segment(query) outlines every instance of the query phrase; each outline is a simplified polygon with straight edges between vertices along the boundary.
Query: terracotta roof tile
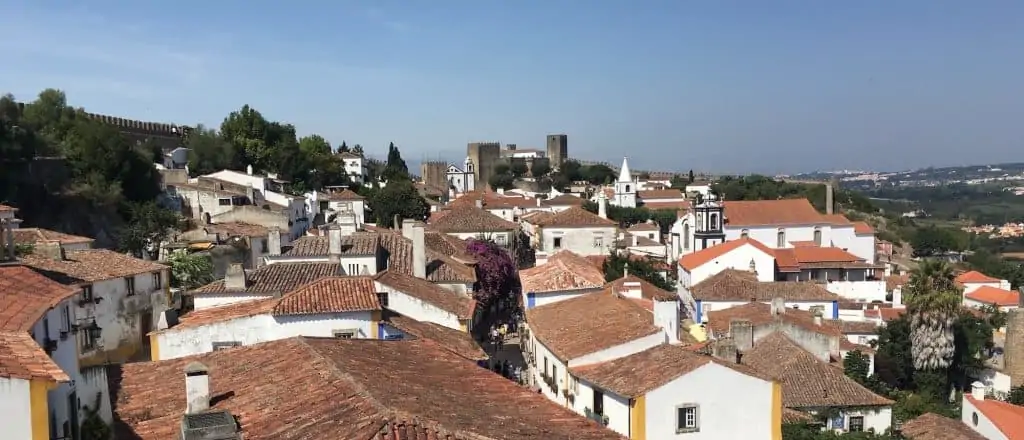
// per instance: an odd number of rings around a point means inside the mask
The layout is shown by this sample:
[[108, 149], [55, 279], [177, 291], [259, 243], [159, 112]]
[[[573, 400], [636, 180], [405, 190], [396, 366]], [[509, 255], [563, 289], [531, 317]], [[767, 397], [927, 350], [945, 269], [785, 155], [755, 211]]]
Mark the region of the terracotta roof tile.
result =
[[993, 304], [999, 306], [1017, 306], [1019, 303], [1019, 292], [1001, 289], [986, 285], [982, 286], [964, 296], [967, 298], [985, 304]]
[[783, 408], [782, 419], [782, 424], [789, 424], [808, 423], [814, 421], [814, 417], [806, 413], [788, 408]]
[[328, 201], [341, 201], [364, 200], [365, 198], [354, 192], [346, 188], [339, 191], [323, 192], [318, 194]]
[[34, 254], [22, 256], [22, 262], [58, 282], [65, 284], [82, 284], [137, 275], [152, 272], [158, 272], [168, 269], [165, 265], [132, 257], [121, 253], [103, 249], [97, 249], [66, 251], [64, 260], [59, 260], [41, 255], [38, 248]]
[[228, 222], [226, 223], [210, 224], [202, 226], [206, 231], [218, 234], [223, 234], [229, 237], [235, 236], [246, 237], [266, 237], [271, 229], [264, 226], [240, 222]]
[[692, 206], [689, 200], [669, 201], [659, 201], [655, 200], [653, 201], [643, 201], [641, 206], [649, 210], [672, 210], [683, 211], [687, 210]]
[[787, 273], [792, 272], [800, 272], [801, 269], [794, 252], [795, 248], [789, 248], [785, 249], [773, 249], [774, 253], [777, 269], [778, 267], [779, 272]]
[[956, 420], [931, 413], [926, 413], [914, 419], [904, 422], [901, 428], [901, 434], [909, 440], [985, 440], [985, 437], [970, 428], [960, 420]]
[[475, 263], [477, 259], [466, 252], [468, 244], [466, 240], [440, 232], [427, 230], [425, 233], [425, 243], [428, 248], [461, 262], [470, 263]]
[[16, 244], [34, 244], [49, 241], [57, 241], [63, 244], [81, 244], [94, 242], [94, 239], [87, 237], [79, 236], [41, 228], [19, 228], [13, 230], [14, 239]]
[[[477, 281], [475, 269], [428, 247], [426, 251], [427, 263], [427, 280], [434, 282], [473, 283]], [[411, 240], [404, 237], [400, 233], [389, 230], [380, 232], [381, 245], [387, 253], [389, 270], [409, 275], [413, 275], [412, 264], [413, 245]]]
[[905, 284], [909, 282], [909, 274], [904, 274], [902, 275], [891, 275], [885, 277], [886, 286], [887, 292], [892, 292], [895, 288], [900, 287]]
[[746, 245], [752, 246], [769, 256], [774, 256], [773, 250], [756, 240], [748, 238], [740, 238], [740, 239], [728, 241], [705, 249], [682, 256], [679, 260], [679, 265], [683, 267], [686, 271], [691, 271], [713, 260], [729, 253]]
[[831, 222], [818, 213], [807, 199], [782, 199], [780, 200], [733, 201], [724, 201], [724, 211], [727, 221], [727, 225], [731, 227], [754, 226], [782, 226], [797, 225], [830, 224]]
[[979, 400], [975, 399], [969, 394], [965, 394], [965, 398], [979, 411], [983, 413], [986, 418], [1008, 439], [1020, 439], [1024, 438], [1024, 407], [992, 399]]
[[69, 297], [75, 295], [80, 289], [71, 288], [54, 281], [39, 273], [27, 267], [21, 266], [0, 266], [0, 331], [27, 332], [45, 315], [47, 311]]
[[191, 362], [202, 362], [210, 372], [211, 409], [227, 410], [238, 417], [242, 433], [247, 440], [286, 440], [333, 439], [345, 440], [398, 439], [478, 440], [483, 439], [530, 440], [570, 439], [575, 440], [621, 439], [617, 434], [438, 346], [429, 340], [399, 341], [293, 338], [165, 361], [108, 366], [117, 439], [164, 440], [177, 437], [185, 407], [183, 368]]
[[281, 297], [273, 311], [273, 315], [286, 315], [313, 314], [381, 310], [373, 278], [363, 276], [361, 277], [336, 277], [322, 278], [301, 287]]
[[518, 271], [523, 292], [544, 292], [599, 288], [605, 284], [605, 278], [603, 272], [597, 269], [584, 257], [566, 250], [562, 250], [550, 257], [545, 264], [531, 268]]
[[454, 314], [461, 319], [468, 319], [472, 317], [476, 304], [474, 300], [469, 296], [450, 291], [432, 282], [409, 275], [388, 270], [379, 274], [374, 278], [377, 282]]
[[600, 363], [570, 368], [573, 374], [604, 389], [623, 397], [632, 398], [641, 396], [693, 371], [710, 364], [716, 364], [746, 375], [762, 379], [770, 382], [772, 379], [747, 366], [740, 365], [695, 352], [687, 347], [679, 345], [663, 344], [631, 355]]
[[798, 265], [802, 267], [807, 267], [818, 264], [835, 265], [837, 264], [847, 266], [851, 263], [865, 263], [865, 260], [837, 247], [797, 247], [787, 250], [792, 253]]
[[0, 377], [6, 378], [27, 380], [40, 379], [58, 382], [66, 382], [70, 380], [67, 374], [57, 365], [53, 361], [27, 332], [21, 331], [10, 332], [6, 331], [0, 331]]
[[607, 290], [604, 290], [569, 299], [528, 309], [526, 313], [526, 320], [533, 334], [541, 342], [559, 359], [566, 361], [640, 338], [658, 333], [662, 330], [654, 325], [652, 313], [626, 298]]
[[[362, 256], [375, 255], [380, 246], [379, 234], [367, 232], [356, 232], [341, 238], [342, 256]], [[329, 254], [329, 236], [304, 236], [293, 241], [289, 250], [283, 253], [287, 256], [325, 256]]]
[[975, 283], [997, 283], [1001, 280], [989, 276], [977, 271], [972, 270], [961, 274], [955, 278], [955, 281], [962, 284]]
[[794, 248], [805, 247], [818, 247], [817, 243], [813, 241], [792, 241], [788, 243], [791, 244]]
[[822, 214], [821, 216], [824, 221], [830, 224], [840, 226], [853, 224], [845, 215], [841, 214]]
[[[662, 258], [655, 258], [651, 256], [630, 253], [628, 256], [629, 262], [644, 262], [650, 265], [659, 271], [663, 271], [676, 270], [674, 269], [670, 269], [670, 264]], [[607, 261], [608, 255], [589, 255], [584, 257], [595, 267], [603, 272], [604, 268], [604, 263]]]
[[867, 321], [830, 320], [826, 320], [832, 323], [835, 323], [844, 335], [853, 334], [877, 334], [879, 329], [877, 322]]
[[877, 318], [887, 322], [898, 318], [907, 312], [905, 308], [901, 308], [883, 307], [885, 308], [869, 309], [864, 311], [864, 316], [870, 318]]
[[243, 301], [194, 310], [180, 317], [177, 324], [167, 329], [157, 330], [152, 333], [172, 332], [183, 329], [195, 328], [217, 323], [225, 322], [260, 315], [269, 315], [277, 305], [279, 298], [268, 298]]
[[662, 189], [660, 190], [647, 190], [637, 191], [637, 197], [645, 201], [653, 201], [657, 199], [671, 199], [686, 198], [682, 191], [675, 189]]
[[511, 231], [517, 228], [516, 224], [508, 221], [475, 206], [458, 206], [449, 210], [448, 214], [443, 215], [436, 219], [432, 218], [430, 224], [432, 228], [441, 232], [452, 233], [472, 233], [495, 232]]
[[746, 320], [755, 326], [767, 325], [777, 319], [803, 328], [818, 333], [831, 336], [841, 336], [840, 326], [824, 318], [821, 325], [816, 324], [810, 311], [788, 308], [784, 312], [777, 316], [771, 314], [771, 305], [759, 302], [752, 302], [746, 304], [708, 312], [708, 320], [707, 327], [717, 334], [727, 334], [732, 320], [737, 319]]
[[524, 214], [520, 218], [520, 220], [528, 223], [535, 224], [539, 224], [542, 222], [547, 221], [550, 217], [554, 216], [554, 213], [549, 211], [535, 211]]
[[882, 406], [893, 405], [892, 401], [873, 393], [845, 375], [843, 371], [819, 360], [781, 333], [775, 332], [757, 341], [752, 349], [743, 354], [741, 362], [780, 381], [782, 386], [783, 406], [790, 408], [809, 408], [855, 406]]
[[480, 200], [484, 210], [500, 209], [529, 208], [538, 206], [537, 199], [524, 197], [517, 195], [501, 195], [493, 192], [475, 191], [471, 191], [458, 196], [459, 197], [449, 203], [449, 207], [468, 206], [476, 206], [476, 201]]
[[563, 194], [553, 198], [547, 199], [541, 202], [542, 206], [581, 206], [585, 201], [580, 197], [568, 194]]
[[867, 223], [862, 221], [853, 222], [855, 234], [859, 235], [863, 235], [874, 234], [875, 232], [874, 228]]
[[602, 218], [578, 206], [574, 206], [545, 218], [532, 218], [531, 223], [544, 227], [552, 227], [556, 228], [571, 227], [616, 227], [617, 223], [609, 219]]
[[659, 231], [660, 227], [656, 224], [652, 223], [648, 223], [639, 223], [632, 226], [627, 229], [627, 231], [634, 232], [638, 232], [645, 231], [643, 232], [652, 231]]
[[469, 333], [463, 332], [433, 323], [420, 321], [404, 316], [393, 316], [387, 319], [389, 324], [405, 333], [418, 338], [428, 339], [453, 353], [472, 361], [485, 360], [490, 358]]
[[851, 341], [846, 338], [841, 338], [839, 341], [839, 347], [841, 351], [847, 352], [854, 351], [858, 351], [865, 354], [873, 354], [877, 351], [875, 349], [869, 346], [855, 343]]
[[608, 283], [604, 287], [621, 293], [632, 288], [639, 288], [642, 298], [649, 300], [668, 301], [673, 301], [678, 300], [678, 295], [673, 292], [666, 291], [645, 280], [634, 275], [628, 275]]
[[[296, 289], [306, 284], [322, 278], [342, 275], [341, 266], [335, 263], [321, 263], [277, 263], [263, 266], [247, 275], [248, 281], [244, 292], [259, 294], [282, 294]], [[224, 286], [224, 280], [218, 280], [194, 290], [194, 294], [215, 294], [232, 292]]]
[[780, 298], [790, 301], [839, 301], [841, 297], [812, 282], [793, 282], [789, 281], [759, 282], [750, 273], [727, 269], [691, 287], [691, 293], [694, 299], [716, 301], [748, 301], [753, 299], [759, 301], [769, 301], [775, 298]]

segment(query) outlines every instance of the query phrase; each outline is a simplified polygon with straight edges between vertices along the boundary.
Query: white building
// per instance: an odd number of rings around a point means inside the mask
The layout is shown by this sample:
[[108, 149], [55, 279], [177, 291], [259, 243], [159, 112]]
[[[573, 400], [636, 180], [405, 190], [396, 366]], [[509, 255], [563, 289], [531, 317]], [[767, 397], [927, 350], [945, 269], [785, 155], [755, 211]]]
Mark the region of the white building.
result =
[[[310, 214], [307, 210], [305, 198], [293, 196], [284, 193], [284, 187], [288, 182], [282, 181], [273, 176], [262, 176], [253, 174], [251, 165], [245, 173], [229, 170], [223, 170], [194, 179], [190, 179], [190, 183], [200, 183], [204, 180], [216, 184], [218, 180], [229, 185], [219, 187], [218, 190], [227, 190], [232, 184], [235, 191], [247, 191], [245, 195], [253, 205], [260, 205], [264, 202], [275, 205], [279, 211], [287, 216], [289, 224], [289, 241], [294, 238], [301, 237], [310, 226]], [[253, 194], [247, 194], [250, 187]], [[259, 197], [248, 197], [254, 195], [258, 193]]]
[[320, 262], [298, 262], [276, 262], [269, 264], [247, 273], [240, 264], [231, 265], [227, 271], [224, 279], [215, 281], [191, 292], [194, 309], [199, 310], [241, 302], [270, 299], [282, 295], [321, 278], [340, 276], [345, 274], [340, 263]]
[[963, 393], [961, 411], [961, 419], [962, 423], [985, 438], [991, 440], [1012, 440], [1020, 438], [1021, 422], [1024, 418], [1024, 407], [992, 399], [986, 397], [986, 390], [984, 384], [975, 381], [972, 385], [972, 393]]
[[342, 152], [337, 155], [343, 162], [344, 172], [353, 183], [364, 184], [366, 179], [367, 173], [366, 159], [360, 155], [349, 152]]
[[[317, 218], [322, 215], [323, 219], [317, 219], [325, 223], [330, 223], [348, 220], [358, 228], [365, 223], [365, 212], [367, 207], [365, 198], [346, 188], [330, 191], [314, 191], [305, 194], [306, 200], [306, 208], [312, 217]], [[344, 217], [352, 217], [350, 220]]]
[[581, 256], [600, 255], [607, 255], [614, 245], [617, 229], [617, 223], [613, 221], [594, 214], [580, 207], [572, 207], [562, 211], [548, 215], [531, 216], [530, 220], [523, 220], [533, 226], [523, 228], [528, 234], [532, 233], [531, 242], [535, 244], [538, 251], [538, 260], [542, 260], [561, 250], [568, 250]]
[[[871, 264], [875, 264], [875, 239], [873, 233], [840, 215], [819, 214], [806, 199], [794, 199], [751, 201], [729, 201], [719, 202], [711, 197], [707, 197], [692, 210], [677, 221], [670, 230], [671, 236], [670, 257], [674, 259], [706, 248], [714, 244], [746, 237], [756, 240], [773, 249], [784, 249], [812, 243], [817, 246], [841, 248]], [[705, 210], [696, 207], [708, 203]]]
[[454, 164], [450, 164], [446, 171], [446, 175], [449, 186], [448, 190], [455, 193], [451, 195], [453, 199], [455, 195], [467, 193], [476, 190], [475, 183], [474, 165], [470, 157], [466, 157], [463, 167], [461, 169]]
[[774, 300], [781, 300], [785, 307], [820, 313], [824, 318], [839, 319], [839, 303], [842, 298], [814, 283], [798, 282], [759, 282], [754, 273], [726, 269], [686, 290], [680, 290], [679, 295], [684, 304], [691, 303], [693, 321], [700, 323], [706, 320], [709, 312], [725, 309], [751, 302], [770, 303]]
[[636, 178], [631, 174], [627, 158], [624, 157], [619, 175], [614, 185], [614, 198], [610, 201], [614, 206], [633, 208], [637, 207], [637, 189], [638, 183]]
[[603, 272], [585, 258], [570, 251], [562, 250], [548, 258], [545, 263], [531, 268], [520, 270], [519, 275], [522, 290], [524, 297], [522, 302], [526, 308], [531, 308], [541, 306], [595, 292], [604, 288], [605, 280]]
[[955, 282], [963, 287], [963, 295], [973, 292], [983, 287], [988, 287], [1003, 290], [1011, 290], [1011, 286], [1010, 282], [1006, 280], [1002, 280], [989, 276], [977, 271], [972, 270], [962, 273], [955, 278]]
[[471, 239], [490, 240], [501, 246], [512, 246], [515, 232], [519, 229], [517, 224], [494, 215], [476, 206], [460, 204], [448, 209], [436, 212], [428, 220], [428, 225], [435, 230], [462, 239]]

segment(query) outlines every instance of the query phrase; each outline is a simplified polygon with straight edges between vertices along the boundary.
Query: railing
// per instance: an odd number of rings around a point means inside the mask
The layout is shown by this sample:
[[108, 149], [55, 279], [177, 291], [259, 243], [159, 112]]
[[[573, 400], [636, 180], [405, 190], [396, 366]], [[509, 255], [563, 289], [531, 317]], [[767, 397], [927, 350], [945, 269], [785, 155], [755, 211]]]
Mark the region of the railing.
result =
[[584, 414], [586, 418], [593, 420], [603, 425], [607, 426], [609, 422], [609, 418], [607, 416], [593, 411], [589, 408], [584, 408]]

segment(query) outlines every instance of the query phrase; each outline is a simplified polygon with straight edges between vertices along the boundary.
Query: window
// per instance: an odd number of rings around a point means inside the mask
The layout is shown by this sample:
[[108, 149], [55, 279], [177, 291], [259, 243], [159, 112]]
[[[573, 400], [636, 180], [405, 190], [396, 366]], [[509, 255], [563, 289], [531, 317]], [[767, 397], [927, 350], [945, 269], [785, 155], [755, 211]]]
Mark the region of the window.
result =
[[686, 433], [699, 432], [699, 407], [695, 404], [685, 404], [683, 405], [677, 406], [676, 422], [677, 426], [676, 433]]
[[820, 246], [821, 246], [822, 240], [822, 232], [820, 228], [821, 227], [815, 227], [815, 229], [813, 233], [813, 238], [815, 245]]
[[777, 233], [777, 240], [776, 247], [779, 248], [784, 248], [786, 244], [786, 239], [785, 232], [783, 229], [779, 229]]
[[347, 329], [345, 330], [334, 330], [332, 333], [334, 338], [349, 339], [354, 339], [358, 334], [358, 330], [354, 329]]
[[127, 296], [131, 296], [135, 295], [135, 281], [134, 277], [126, 277], [125, 279], [124, 277], [127, 295]]
[[223, 341], [221, 342], [213, 342], [212, 347], [213, 351], [225, 350], [234, 347], [238, 347], [242, 345], [240, 341]]
[[849, 432], [864, 432], [864, 416], [850, 416], [849, 419]]
[[64, 333], [70, 332], [72, 323], [71, 315], [69, 306], [65, 305], [62, 310], [62, 323], [61, 332]]
[[494, 236], [495, 240], [495, 243], [499, 245], [505, 245], [506, 243], [506, 235], [504, 234], [498, 234]]
[[90, 351], [94, 350], [97, 346], [98, 339], [97, 341], [98, 332], [91, 331], [88, 327], [82, 330], [84, 331], [79, 331], [78, 333], [81, 339], [81, 352]]
[[690, 227], [688, 223], [683, 223], [683, 249], [688, 250], [690, 249]]
[[377, 295], [379, 302], [382, 307], [388, 307], [388, 293], [386, 292], [378, 292]]
[[623, 192], [628, 193], [629, 193], [631, 188], [630, 189], [630, 185], [626, 184], [628, 185], [625, 185], [625, 191]]
[[90, 302], [94, 300], [93, 291], [93, 287], [90, 285], [84, 285], [80, 288], [82, 288], [82, 300], [86, 302]]
[[551, 376], [552, 382], [556, 385], [557, 385], [558, 371], [557, 365], [552, 365], [552, 372]]
[[161, 273], [157, 272], [152, 274], [152, 279], [153, 289], [162, 289], [162, 280]]
[[819, 269], [812, 269], [810, 272], [810, 280], [818, 280], [821, 276], [821, 270]]
[[653, 233], [649, 234], [648, 233], [648, 238], [652, 240], [654, 240], [655, 236], [655, 234]]
[[604, 246], [604, 237], [600, 235], [597, 235], [593, 237], [593, 246], [597, 248], [603, 248]]
[[869, 343], [869, 337], [867, 336], [865, 336], [861, 335], [863, 336], [858, 336], [858, 343], [863, 345]]
[[749, 237], [749, 230], [747, 229], [743, 229], [741, 232], [741, 238], [745, 239]]
[[553, 247], [556, 249], [560, 249], [562, 246], [562, 238], [560, 237], [557, 237], [553, 238]]
[[348, 264], [347, 267], [347, 274], [351, 276], [354, 276], [359, 274], [359, 265], [357, 264]]
[[603, 392], [597, 389], [593, 389], [593, 400], [592, 402], [594, 414], [602, 415], [604, 414], [603, 407], [603, 396], [604, 398]]
[[220, 198], [222, 199], [218, 199], [218, 205], [223, 206], [230, 206], [232, 202], [230, 198]]
[[545, 375], [547, 374], [549, 369], [548, 364], [548, 358], [545, 356], [543, 359], [543, 364], [544, 368], [543, 371]]
[[269, 253], [269, 247], [268, 243], [266, 239], [262, 239], [261, 241], [260, 239], [260, 245], [261, 253], [265, 254]]
[[711, 213], [709, 217], [710, 218], [709, 223], [709, 230], [716, 231], [720, 229], [718, 224], [719, 222], [719, 215], [716, 213]]
[[824, 306], [820, 305], [810, 306], [809, 310], [813, 317], [815, 315], [824, 316]]

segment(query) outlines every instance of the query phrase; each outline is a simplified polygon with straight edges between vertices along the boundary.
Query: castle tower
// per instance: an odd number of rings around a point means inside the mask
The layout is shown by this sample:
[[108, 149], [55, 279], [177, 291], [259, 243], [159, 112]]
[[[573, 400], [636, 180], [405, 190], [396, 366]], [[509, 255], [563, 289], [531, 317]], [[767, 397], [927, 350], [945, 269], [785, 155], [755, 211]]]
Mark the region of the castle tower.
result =
[[624, 157], [618, 178], [614, 185], [615, 187], [615, 202], [616, 206], [633, 208], [637, 207], [636, 192], [636, 183], [633, 178], [630, 171], [627, 158]]
[[724, 206], [712, 192], [706, 197], [698, 197], [698, 202], [694, 209], [695, 216], [693, 248], [695, 252], [725, 242], [724, 222], [725, 220], [724, 213]]

